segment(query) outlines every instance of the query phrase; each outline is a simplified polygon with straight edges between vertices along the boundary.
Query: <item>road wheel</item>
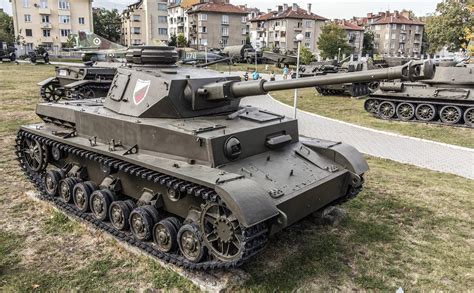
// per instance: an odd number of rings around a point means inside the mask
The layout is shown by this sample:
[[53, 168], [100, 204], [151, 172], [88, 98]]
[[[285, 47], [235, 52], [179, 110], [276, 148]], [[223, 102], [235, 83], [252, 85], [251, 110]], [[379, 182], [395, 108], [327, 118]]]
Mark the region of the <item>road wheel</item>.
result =
[[163, 252], [173, 252], [177, 250], [178, 246], [178, 241], [177, 237], [178, 233], [180, 227], [179, 222], [176, 218], [170, 217], [165, 219], [164, 219], [159, 222], [154, 226], [153, 233], [153, 237], [154, 241], [157, 245], [159, 250]]
[[111, 191], [106, 189], [101, 189], [103, 190], [97, 190], [92, 193], [90, 197], [90, 208], [94, 216], [99, 220], [104, 221], [108, 219], [109, 209], [114, 197]]
[[426, 122], [434, 120], [434, 119], [436, 115], [436, 110], [434, 106], [430, 104], [420, 104], [416, 107], [415, 114], [416, 118], [421, 121], [426, 121]]
[[205, 249], [204, 245], [202, 241], [202, 236], [197, 225], [193, 224], [186, 224], [181, 227], [178, 233], [178, 243], [180, 250], [184, 257], [190, 261], [195, 263], [200, 262], [204, 258], [205, 254]]
[[441, 121], [447, 124], [455, 124], [459, 122], [461, 120], [462, 116], [462, 109], [456, 106], [449, 105], [441, 108], [440, 113], [440, 117]]
[[414, 118], [415, 114], [415, 107], [413, 104], [409, 103], [401, 103], [397, 106], [396, 111], [396, 113], [399, 119], [404, 121], [408, 121]]
[[472, 107], [467, 109], [466, 109], [464, 113], [464, 121], [467, 126], [474, 127], [474, 107]]
[[375, 99], [367, 99], [364, 104], [364, 107], [366, 111], [372, 114], [376, 114], [378, 113], [379, 105], [379, 101]]

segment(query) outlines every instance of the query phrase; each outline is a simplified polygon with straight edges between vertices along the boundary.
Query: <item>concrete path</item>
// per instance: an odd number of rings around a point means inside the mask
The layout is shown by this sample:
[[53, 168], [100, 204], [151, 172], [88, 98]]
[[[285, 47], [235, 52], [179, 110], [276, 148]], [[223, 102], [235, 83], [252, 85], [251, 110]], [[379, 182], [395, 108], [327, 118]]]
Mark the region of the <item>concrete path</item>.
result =
[[[425, 168], [437, 171], [449, 173], [472, 179], [474, 179], [474, 149], [461, 147], [380, 131], [351, 124], [313, 114], [299, 110], [297, 116], [299, 123], [300, 134], [307, 136], [336, 141], [341, 141], [352, 145], [363, 153], [377, 157], [384, 158]], [[241, 105], [251, 105], [290, 117], [293, 117], [293, 108], [286, 105], [275, 100], [267, 95], [262, 96], [249, 97], [242, 100]]]

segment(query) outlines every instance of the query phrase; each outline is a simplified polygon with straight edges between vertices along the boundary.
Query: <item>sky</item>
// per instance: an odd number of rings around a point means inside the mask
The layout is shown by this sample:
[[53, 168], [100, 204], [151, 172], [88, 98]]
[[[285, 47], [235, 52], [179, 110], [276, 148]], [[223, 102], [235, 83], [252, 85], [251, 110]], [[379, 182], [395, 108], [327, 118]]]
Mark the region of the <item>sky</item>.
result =
[[[308, 0], [304, 1], [288, 0], [287, 1], [281, 0], [255, 0], [251, 1], [247, 0], [229, 0], [233, 4], [246, 4], [250, 7], [256, 7], [264, 11], [268, 8], [275, 9], [276, 5], [281, 5], [286, 2], [290, 5], [297, 2], [299, 6], [306, 9], [307, 3], [312, 3], [312, 12], [331, 19], [338, 18], [350, 18], [353, 16], [364, 16], [369, 12], [374, 12], [390, 10], [398, 10], [407, 9], [412, 10], [417, 16], [424, 16], [435, 11], [436, 4], [442, 0], [379, 0], [375, 1], [361, 0]], [[136, 2], [136, 0], [94, 0], [93, 5], [97, 7], [104, 7], [109, 9], [116, 8], [121, 11], [129, 4]], [[8, 0], [0, 0], [0, 8], [4, 8], [6, 12], [11, 14], [11, 5]]]

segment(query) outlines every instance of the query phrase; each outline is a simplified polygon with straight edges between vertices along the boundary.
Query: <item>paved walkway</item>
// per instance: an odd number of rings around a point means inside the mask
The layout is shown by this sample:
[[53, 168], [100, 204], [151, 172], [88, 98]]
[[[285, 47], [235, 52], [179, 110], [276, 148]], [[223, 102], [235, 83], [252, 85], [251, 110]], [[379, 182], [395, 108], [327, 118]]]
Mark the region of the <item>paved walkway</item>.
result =
[[[390, 159], [396, 161], [430, 169], [432, 170], [454, 174], [467, 178], [474, 179], [474, 149], [460, 147], [426, 140], [399, 135], [366, 128], [324, 117], [303, 111], [298, 111], [297, 118], [299, 122], [300, 134], [312, 137], [316, 137], [329, 140], [345, 142], [355, 147], [363, 153], [382, 158]], [[250, 105], [266, 109], [273, 112], [285, 115], [289, 117], [293, 117], [293, 108], [281, 103], [266, 95], [262, 96], [250, 97], [242, 100], [242, 105]]]

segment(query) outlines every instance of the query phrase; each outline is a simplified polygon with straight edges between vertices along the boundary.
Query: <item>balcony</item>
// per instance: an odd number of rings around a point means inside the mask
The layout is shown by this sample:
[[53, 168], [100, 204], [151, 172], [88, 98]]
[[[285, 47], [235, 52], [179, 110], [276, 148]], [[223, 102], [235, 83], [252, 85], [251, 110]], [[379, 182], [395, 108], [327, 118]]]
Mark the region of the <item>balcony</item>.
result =
[[404, 38], [400, 38], [399, 41], [399, 43], [406, 43], [406, 39]]
[[50, 15], [51, 13], [51, 9], [49, 8], [39, 8], [38, 11], [39, 14], [42, 15]]
[[178, 21], [177, 24], [178, 27], [183, 27], [184, 25], [184, 21]]
[[222, 21], [221, 24], [224, 25], [229, 25], [229, 22], [227, 21]]
[[296, 27], [295, 26], [294, 31], [301, 32], [302, 32], [303, 28], [301, 27]]
[[50, 23], [42, 22], [40, 25], [41, 28], [44, 29], [52, 29], [52, 24]]
[[70, 10], [63, 10], [59, 9], [58, 11], [58, 15], [68, 16], [72, 15], [71, 14]]

